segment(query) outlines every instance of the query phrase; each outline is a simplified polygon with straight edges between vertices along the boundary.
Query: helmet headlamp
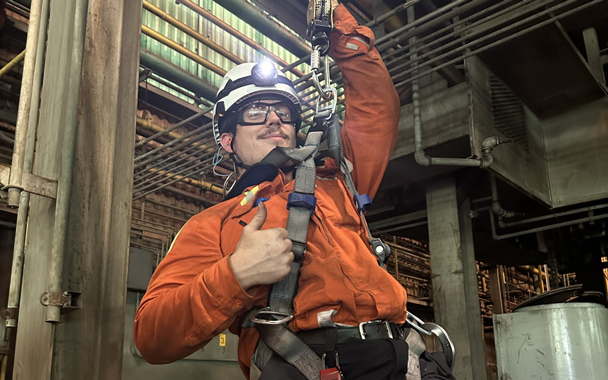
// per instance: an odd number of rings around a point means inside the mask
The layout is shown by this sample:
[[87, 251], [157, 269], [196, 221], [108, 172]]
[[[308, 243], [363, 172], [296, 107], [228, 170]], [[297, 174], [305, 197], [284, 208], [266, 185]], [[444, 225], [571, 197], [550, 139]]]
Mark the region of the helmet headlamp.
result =
[[251, 74], [253, 82], [256, 86], [262, 86], [262, 87], [275, 85], [278, 80], [278, 73], [276, 68], [274, 64], [269, 61], [264, 60], [255, 65], [251, 70]]

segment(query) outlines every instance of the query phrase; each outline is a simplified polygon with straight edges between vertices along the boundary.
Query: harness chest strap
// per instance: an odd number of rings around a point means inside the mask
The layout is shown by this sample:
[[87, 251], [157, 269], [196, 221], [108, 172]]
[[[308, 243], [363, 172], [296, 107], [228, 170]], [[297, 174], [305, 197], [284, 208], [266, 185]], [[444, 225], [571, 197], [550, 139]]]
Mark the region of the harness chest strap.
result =
[[[280, 282], [273, 284], [269, 299], [269, 307], [257, 313], [252, 319], [256, 324], [261, 340], [252, 359], [252, 364], [261, 369], [270, 358], [273, 351], [296, 368], [309, 380], [319, 380], [323, 365], [320, 358], [288, 328], [286, 323], [293, 318], [293, 299], [296, 292], [301, 264], [306, 247], [306, 240], [310, 216], [314, 211], [316, 204], [314, 196], [316, 177], [316, 166], [314, 160], [319, 145], [323, 136], [323, 131], [313, 131], [308, 134], [306, 142], [302, 149], [312, 150], [304, 159], [296, 170], [294, 189], [288, 200], [289, 215], [286, 228], [293, 245], [294, 260], [291, 265], [290, 273]], [[292, 160], [303, 159], [295, 154], [284, 151]], [[298, 152], [297, 148], [292, 153]]]

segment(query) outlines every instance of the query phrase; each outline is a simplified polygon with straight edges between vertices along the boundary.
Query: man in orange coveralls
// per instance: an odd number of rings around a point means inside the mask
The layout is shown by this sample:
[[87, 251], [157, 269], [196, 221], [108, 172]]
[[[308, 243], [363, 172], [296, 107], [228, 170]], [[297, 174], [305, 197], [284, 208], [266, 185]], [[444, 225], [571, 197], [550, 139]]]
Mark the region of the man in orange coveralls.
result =
[[[243, 327], [249, 310], [256, 306], [266, 306], [270, 285], [286, 277], [294, 257], [285, 227], [288, 215], [287, 198], [294, 188], [293, 172], [280, 170], [274, 179], [250, 186], [235, 196], [192, 217], [177, 235], [169, 252], [154, 273], [135, 318], [135, 341], [143, 357], [151, 363], [168, 363], [185, 357], [205, 346], [212, 338], [226, 329], [239, 335], [238, 357], [243, 373], [250, 378], [250, 362], [260, 335], [255, 327]], [[327, 331], [338, 331], [330, 351], [339, 353], [339, 364], [345, 379], [403, 379], [407, 369], [407, 343], [395, 331], [406, 319], [406, 293], [403, 287], [380, 266], [370, 247], [369, 238], [339, 169], [332, 159], [326, 159], [323, 165], [317, 167], [316, 192], [317, 203], [308, 228], [306, 253], [300, 270], [299, 287], [293, 303], [295, 314], [288, 327], [320, 354], [327, 351], [322, 345]], [[367, 27], [359, 26], [344, 6], [334, 8], [334, 29], [330, 36], [332, 56], [343, 73], [346, 102], [346, 114], [341, 134], [345, 155], [354, 168], [352, 174], [357, 190], [373, 197], [380, 183], [396, 139], [400, 107], [398, 96], [382, 59], [374, 46], [374, 35]], [[297, 130], [300, 123], [300, 104], [292, 85], [280, 74], [278, 83], [264, 87], [248, 82], [254, 64], [242, 64], [228, 72], [218, 94], [218, 104], [223, 102], [221, 109], [216, 109], [216, 139], [239, 165], [237, 171], [240, 178], [253, 165], [259, 162], [276, 146], [295, 147]], [[300, 379], [302, 375], [280, 357], [273, 357], [262, 370], [261, 379]], [[364, 340], [359, 337], [359, 323], [377, 320], [393, 323], [380, 323], [376, 333]]]

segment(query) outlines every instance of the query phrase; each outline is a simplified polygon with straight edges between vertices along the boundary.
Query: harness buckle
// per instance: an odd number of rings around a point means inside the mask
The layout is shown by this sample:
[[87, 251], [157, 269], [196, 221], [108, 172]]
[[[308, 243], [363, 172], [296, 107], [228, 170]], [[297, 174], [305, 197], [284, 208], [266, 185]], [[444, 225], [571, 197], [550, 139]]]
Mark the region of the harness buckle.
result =
[[[257, 324], [272, 325], [278, 325], [286, 323], [292, 320], [294, 317], [292, 314], [288, 313], [273, 311], [268, 307], [258, 311], [257, 313], [251, 315], [250, 318], [251, 321]], [[280, 319], [271, 319], [275, 316], [283, 317]], [[265, 316], [267, 318], [261, 318], [261, 316]]]
[[293, 192], [288, 195], [287, 209], [290, 209], [292, 206], [305, 208], [309, 210], [312, 215], [315, 211], [316, 203], [316, 197], [311, 194]]
[[358, 212], [363, 212], [367, 211], [372, 204], [373, 203], [370, 196], [367, 194], [357, 194], [353, 197], [358, 210]]
[[368, 335], [365, 331], [365, 325], [372, 324], [384, 324], [388, 334], [389, 339], [393, 339], [393, 335], [391, 329], [390, 323], [387, 321], [375, 320], [371, 320], [373, 321], [361, 322], [359, 325], [359, 334], [360, 332], [361, 339], [365, 340], [367, 335]]

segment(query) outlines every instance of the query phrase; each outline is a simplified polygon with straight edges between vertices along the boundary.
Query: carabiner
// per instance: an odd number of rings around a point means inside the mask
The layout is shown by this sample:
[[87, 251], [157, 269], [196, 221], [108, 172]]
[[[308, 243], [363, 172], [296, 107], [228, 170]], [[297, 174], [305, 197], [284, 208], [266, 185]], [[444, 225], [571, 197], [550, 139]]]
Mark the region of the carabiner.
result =
[[[337, 103], [337, 90], [333, 87], [329, 87], [320, 91], [320, 95], [321, 94], [325, 95], [317, 98], [315, 113], [317, 116], [321, 112], [325, 112], [329, 111], [327, 118], [328, 119], [334, 114], [336, 109]], [[320, 107], [321, 103], [323, 99], [327, 100], [328, 99], [332, 99], [332, 103], [328, 106]]]

